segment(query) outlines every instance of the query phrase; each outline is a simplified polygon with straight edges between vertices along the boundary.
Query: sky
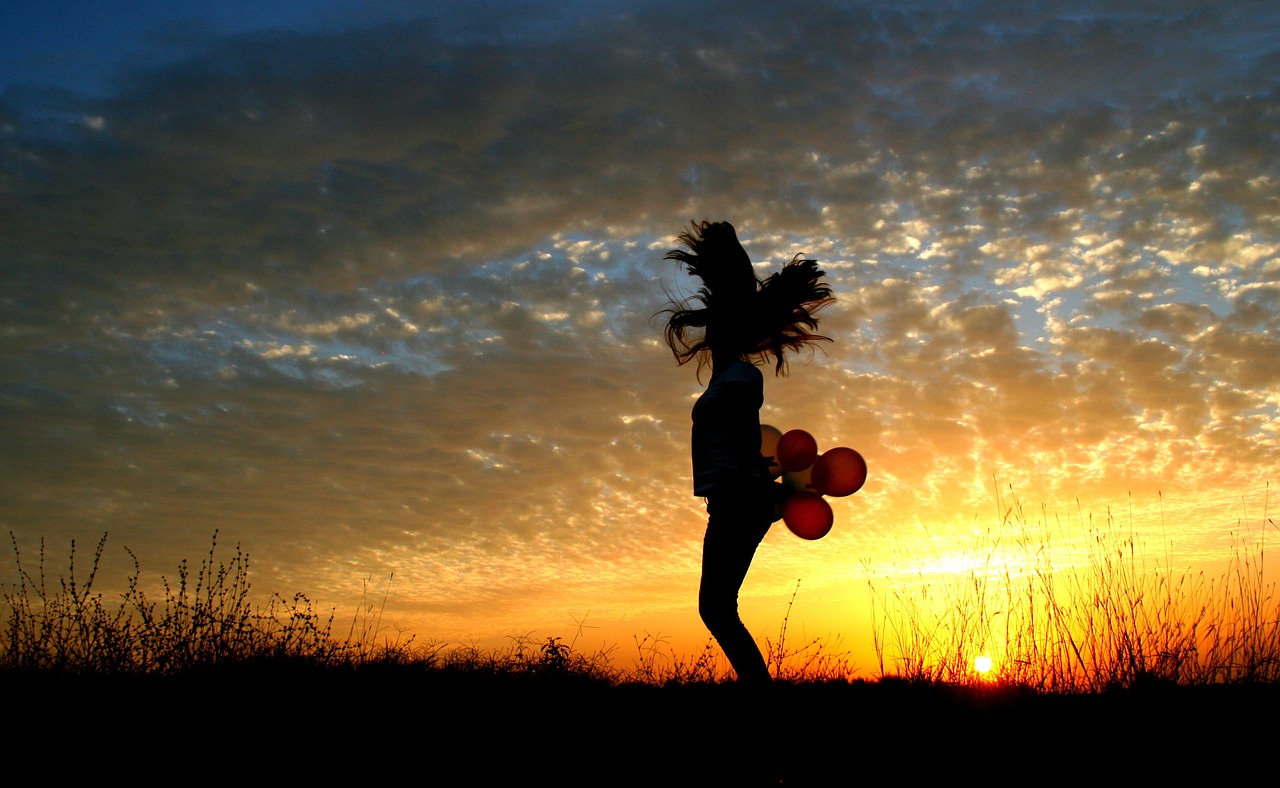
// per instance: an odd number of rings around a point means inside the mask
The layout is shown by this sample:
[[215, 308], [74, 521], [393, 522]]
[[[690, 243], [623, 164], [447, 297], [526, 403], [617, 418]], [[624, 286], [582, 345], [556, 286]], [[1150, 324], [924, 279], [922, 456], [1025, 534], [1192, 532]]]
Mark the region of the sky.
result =
[[832, 342], [767, 380], [762, 421], [863, 453], [871, 475], [859, 494], [836, 501], [833, 533], [809, 543], [776, 526], [761, 547], [742, 594], [743, 617], [758, 637], [775, 637], [799, 580], [789, 631], [843, 643], [869, 673], [868, 586], [960, 568], [1023, 520], [1044, 538], [1083, 539], [1090, 527], [1137, 528], [1153, 554], [1180, 568], [1210, 565], [1270, 531], [1280, 403], [1280, 8], [1273, 3], [1137, 2], [441, 2], [113, 3], [7, 3], [0, 38], [0, 519], [28, 562], [44, 540], [53, 565], [109, 533], [101, 588], [120, 589], [132, 549], [152, 585], [184, 559], [243, 546], [258, 593], [301, 591], [342, 616], [385, 593], [388, 634], [449, 643], [499, 645], [511, 636], [556, 637], [631, 658], [645, 636], [690, 653], [707, 641], [695, 608], [704, 507], [692, 494], [688, 414], [703, 385], [665, 349], [658, 312], [697, 285], [663, 256], [692, 219], [730, 220], [763, 277], [801, 251], [821, 261], [837, 299], [821, 323]]

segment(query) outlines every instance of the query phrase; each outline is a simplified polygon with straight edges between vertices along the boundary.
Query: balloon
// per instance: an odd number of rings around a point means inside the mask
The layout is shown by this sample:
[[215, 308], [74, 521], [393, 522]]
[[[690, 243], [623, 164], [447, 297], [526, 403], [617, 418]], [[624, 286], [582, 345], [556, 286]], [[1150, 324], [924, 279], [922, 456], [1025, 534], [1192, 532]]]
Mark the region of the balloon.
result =
[[782, 473], [782, 469], [777, 460], [777, 448], [782, 435], [781, 431], [770, 425], [761, 425], [761, 457], [773, 457], [773, 462], [769, 467], [770, 478], [776, 478]]
[[867, 466], [862, 456], [852, 448], [838, 447], [829, 450], [821, 455], [814, 463], [811, 475], [813, 488], [821, 494], [836, 497], [844, 497], [857, 492], [865, 483], [867, 476]]
[[830, 531], [834, 520], [834, 514], [829, 504], [816, 492], [802, 491], [791, 494], [783, 503], [782, 510], [784, 523], [795, 535], [808, 540], [820, 539]]
[[817, 444], [813, 436], [803, 430], [796, 429], [788, 431], [780, 439], [777, 448], [777, 455], [779, 463], [784, 471], [796, 471], [805, 469], [812, 466], [817, 456]]

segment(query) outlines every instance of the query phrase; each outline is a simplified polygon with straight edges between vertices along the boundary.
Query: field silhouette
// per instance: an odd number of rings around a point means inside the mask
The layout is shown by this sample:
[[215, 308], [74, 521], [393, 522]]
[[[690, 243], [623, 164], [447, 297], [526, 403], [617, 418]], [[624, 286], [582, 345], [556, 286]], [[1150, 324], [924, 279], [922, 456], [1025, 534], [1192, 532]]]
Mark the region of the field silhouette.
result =
[[[538, 785], [819, 785], [1000, 775], [1015, 779], [1048, 779], [1063, 770], [1113, 779], [1217, 774], [1267, 744], [1280, 691], [1276, 602], [1262, 583], [1262, 554], [1240, 555], [1222, 579], [1146, 575], [1110, 543], [1091, 566], [1047, 578], [1045, 566], [964, 577], [939, 609], [888, 606], [908, 599], [904, 591], [872, 591], [882, 608], [874, 636], [882, 661], [876, 678], [865, 680], [820, 641], [789, 647], [784, 630], [766, 649], [776, 681], [765, 690], [749, 690], [728, 681], [713, 649], [689, 657], [662, 653], [658, 641], [637, 639], [635, 663], [622, 667], [610, 653], [583, 653], [559, 638], [514, 638], [502, 650], [381, 640], [376, 606], [363, 607], [343, 634], [302, 595], [252, 601], [246, 557], [238, 548], [223, 561], [217, 553], [215, 544], [197, 569], [184, 562], [158, 599], [146, 596], [133, 573], [120, 604], [107, 604], [93, 586], [105, 536], [89, 564], [52, 578], [43, 553], [30, 563], [14, 549], [20, 580], [6, 595], [0, 678], [7, 711], [1, 732], [16, 761], [99, 776], [189, 777], [208, 764], [224, 780], [241, 770], [258, 779], [375, 779], [386, 776], [449, 784], [513, 779]], [[991, 619], [1015, 621], [995, 660], [1006, 665], [982, 677], [966, 665], [978, 640], [991, 650]]]

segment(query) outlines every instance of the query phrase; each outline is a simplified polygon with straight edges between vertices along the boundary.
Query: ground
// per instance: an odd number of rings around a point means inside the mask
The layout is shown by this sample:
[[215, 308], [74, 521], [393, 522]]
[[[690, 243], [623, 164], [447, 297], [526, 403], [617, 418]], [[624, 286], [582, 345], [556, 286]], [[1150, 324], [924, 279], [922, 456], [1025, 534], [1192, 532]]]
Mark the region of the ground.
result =
[[3, 741], [18, 763], [31, 763], [39, 773], [189, 782], [261, 780], [330, 784], [404, 779], [423, 784], [644, 785], [860, 785], [869, 782], [912, 785], [935, 781], [985, 784], [1089, 782], [1174, 777], [1181, 783], [1199, 772], [1220, 782], [1266, 765], [1275, 740], [1274, 716], [1280, 689], [1270, 685], [1187, 688], [1158, 686], [1084, 696], [1039, 695], [1023, 690], [924, 686], [891, 681], [781, 685], [763, 693], [747, 693], [732, 685], [647, 686], [611, 684], [568, 676], [471, 675], [399, 667], [380, 670], [318, 671], [309, 670], [223, 671], [167, 678], [79, 679], [4, 675]]

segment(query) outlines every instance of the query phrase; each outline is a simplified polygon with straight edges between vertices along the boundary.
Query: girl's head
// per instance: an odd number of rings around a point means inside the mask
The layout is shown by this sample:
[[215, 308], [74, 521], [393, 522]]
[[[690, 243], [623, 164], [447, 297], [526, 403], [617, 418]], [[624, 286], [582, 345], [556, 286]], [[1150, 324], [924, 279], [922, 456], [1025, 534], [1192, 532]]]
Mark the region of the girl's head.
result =
[[794, 351], [828, 338], [816, 334], [818, 309], [833, 301], [829, 286], [819, 281], [823, 275], [816, 262], [800, 255], [763, 281], [759, 280], [730, 223], [702, 221], [679, 235], [677, 240], [686, 248], [673, 250], [664, 257], [682, 263], [689, 272], [704, 283], [692, 300], [671, 307], [665, 331], [667, 342], [680, 365], [696, 358], [700, 367], [712, 356], [763, 360], [773, 355], [777, 374], [785, 371], [785, 351]]

